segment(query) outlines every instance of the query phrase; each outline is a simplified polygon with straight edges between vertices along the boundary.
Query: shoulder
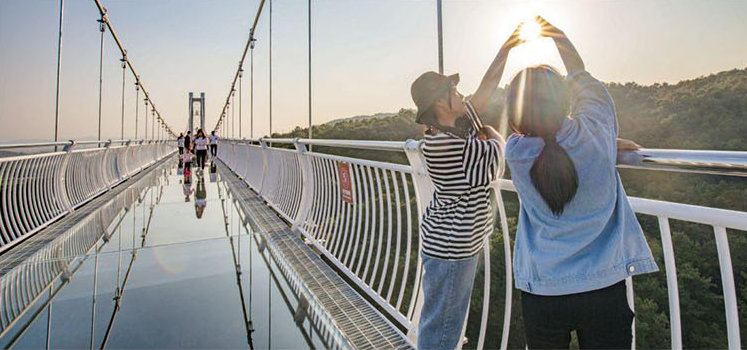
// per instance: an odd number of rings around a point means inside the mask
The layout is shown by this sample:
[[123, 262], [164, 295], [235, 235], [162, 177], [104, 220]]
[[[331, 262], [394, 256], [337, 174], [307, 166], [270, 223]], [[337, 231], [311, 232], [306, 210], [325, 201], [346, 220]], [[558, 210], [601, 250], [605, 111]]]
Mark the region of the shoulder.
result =
[[426, 135], [424, 144], [422, 149], [423, 153], [426, 157], [444, 153], [461, 152], [465, 146], [465, 140], [456, 137], [447, 133], [442, 133], [435, 135]]
[[509, 161], [518, 161], [532, 159], [536, 158], [540, 153], [544, 145], [544, 141], [536, 137], [528, 137], [512, 133], [506, 143], [506, 159]]
[[424, 147], [434, 146], [457, 145], [463, 145], [465, 142], [465, 140], [454, 135], [450, 133], [441, 133], [434, 135], [430, 135], [426, 134], [424, 140]]

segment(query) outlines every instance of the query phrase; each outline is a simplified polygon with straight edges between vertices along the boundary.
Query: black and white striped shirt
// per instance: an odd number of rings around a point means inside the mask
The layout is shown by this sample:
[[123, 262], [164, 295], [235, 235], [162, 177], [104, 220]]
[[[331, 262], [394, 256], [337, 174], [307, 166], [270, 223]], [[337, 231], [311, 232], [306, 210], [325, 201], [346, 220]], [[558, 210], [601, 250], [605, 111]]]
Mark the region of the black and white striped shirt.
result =
[[475, 128], [482, 124], [471, 104], [467, 102], [467, 116], [474, 126], [466, 138], [461, 138], [450, 132], [445, 132], [434, 135], [426, 134], [424, 144], [422, 149], [429, 174], [434, 186], [434, 195], [423, 216], [421, 224], [421, 237], [423, 253], [429, 256], [442, 259], [455, 260], [471, 257], [482, 249], [485, 236], [493, 231], [493, 220], [489, 196], [489, 185], [496, 177], [503, 158], [503, 142], [494, 139], [478, 140]]

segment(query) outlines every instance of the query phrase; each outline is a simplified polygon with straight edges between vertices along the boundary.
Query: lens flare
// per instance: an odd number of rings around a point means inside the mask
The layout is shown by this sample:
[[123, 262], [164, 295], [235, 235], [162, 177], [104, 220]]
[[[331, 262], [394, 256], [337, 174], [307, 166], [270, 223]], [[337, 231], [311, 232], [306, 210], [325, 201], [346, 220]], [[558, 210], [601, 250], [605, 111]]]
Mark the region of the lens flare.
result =
[[539, 37], [541, 33], [541, 26], [534, 20], [528, 20], [523, 23], [519, 32], [519, 38], [525, 41], [533, 40]]

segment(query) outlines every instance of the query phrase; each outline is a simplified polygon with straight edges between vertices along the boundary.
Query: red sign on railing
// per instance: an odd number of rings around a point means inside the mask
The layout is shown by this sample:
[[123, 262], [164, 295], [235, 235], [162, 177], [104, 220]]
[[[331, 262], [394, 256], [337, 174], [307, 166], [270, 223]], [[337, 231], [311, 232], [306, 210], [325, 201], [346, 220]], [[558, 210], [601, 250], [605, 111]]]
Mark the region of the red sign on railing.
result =
[[351, 204], [353, 203], [352, 192], [352, 188], [350, 174], [350, 167], [349, 163], [339, 162], [338, 165], [341, 198], [343, 202], [346, 202]]

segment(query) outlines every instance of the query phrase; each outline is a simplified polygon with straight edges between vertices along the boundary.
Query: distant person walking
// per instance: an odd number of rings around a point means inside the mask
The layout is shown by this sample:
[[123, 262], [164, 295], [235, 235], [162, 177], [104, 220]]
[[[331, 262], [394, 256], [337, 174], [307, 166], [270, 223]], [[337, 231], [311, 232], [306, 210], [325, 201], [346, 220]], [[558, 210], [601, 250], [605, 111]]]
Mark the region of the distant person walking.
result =
[[638, 147], [632, 141], [617, 139], [618, 124], [613, 100], [604, 85], [588, 73], [578, 52], [563, 32], [538, 16], [543, 35], [553, 39], [569, 74], [565, 79], [554, 69], [545, 65], [524, 69], [514, 77], [509, 86], [505, 104], [509, 124], [514, 133], [507, 141], [506, 157], [520, 200], [520, 208], [514, 253], [514, 278], [516, 288], [522, 291], [521, 302], [528, 349], [569, 349], [570, 331], [575, 329], [581, 349], [630, 349], [632, 338], [631, 326], [634, 316], [627, 301], [625, 279], [630, 276], [659, 271], [615, 168], [617, 149]]
[[434, 194], [422, 217], [421, 223], [424, 301], [420, 317], [417, 345], [418, 349], [454, 349], [459, 342], [472, 291], [479, 254], [487, 237], [493, 230], [489, 183], [496, 178], [503, 163], [504, 139], [491, 127], [482, 125], [479, 115], [484, 110], [491, 95], [495, 92], [506, 63], [509, 50], [520, 42], [516, 30], [503, 45], [485, 74], [477, 91], [467, 100], [455, 89], [459, 79], [458, 74], [447, 76], [433, 72], [426, 72], [416, 79], [411, 86], [411, 95], [417, 107], [416, 122], [424, 125], [424, 141], [423, 152], [427, 169], [434, 186]]
[[207, 154], [208, 142], [209, 142], [201, 128], [196, 135], [195, 144], [197, 160], [197, 163], [200, 169], [204, 169], [205, 162]]
[[215, 132], [213, 130], [210, 136], [210, 145], [211, 157], [215, 157], [217, 154], [217, 146], [218, 148], [217, 140], [218, 142], [218, 137]]
[[184, 138], [184, 147], [186, 147], [188, 149], [193, 149], [191, 134], [191, 130], [190, 132], [189, 130]]
[[191, 169], [193, 156], [190, 147], [187, 147], [185, 152], [183, 156], [184, 168], [186, 173], [188, 169]]
[[178, 150], [180, 155], [182, 155], [184, 152], [184, 137], [183, 133], [180, 133], [178, 139], [177, 137]]

